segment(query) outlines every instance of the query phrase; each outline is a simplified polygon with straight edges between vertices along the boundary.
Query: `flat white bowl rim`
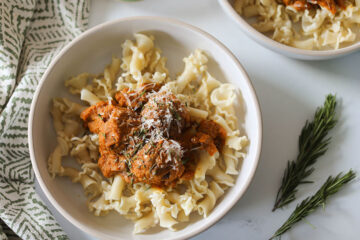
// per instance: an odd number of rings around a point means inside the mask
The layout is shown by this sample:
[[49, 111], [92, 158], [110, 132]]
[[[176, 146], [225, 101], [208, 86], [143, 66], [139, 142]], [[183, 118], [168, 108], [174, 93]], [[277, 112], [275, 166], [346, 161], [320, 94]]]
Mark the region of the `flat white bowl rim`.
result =
[[360, 50], [360, 41], [356, 42], [352, 45], [337, 49], [331, 50], [309, 50], [301, 49], [285, 45], [274, 40], [266, 36], [258, 31], [254, 28], [245, 20], [238, 14], [228, 0], [218, 0], [223, 8], [232, 18], [236, 20], [236, 21], [245, 33], [249, 34], [252, 38], [256, 39], [261, 43], [269, 47], [280, 50], [280, 52], [289, 52], [292, 56], [297, 55], [311, 57], [322, 57], [321, 59], [328, 57], [333, 57], [342, 56]]
[[174, 238], [172, 239], [178, 239], [189, 238], [207, 229], [218, 221], [234, 206], [243, 195], [249, 186], [255, 174], [260, 156], [262, 141], [262, 123], [260, 107], [259, 105], [257, 96], [252, 84], [245, 70], [237, 59], [223, 44], [210, 34], [196, 27], [178, 20], [170, 18], [153, 16], [136, 16], [117, 19], [100, 24], [86, 31], [77, 37], [70, 43], [66, 45], [52, 61], [43, 75], [38, 85], [34, 94], [29, 116], [28, 129], [28, 139], [30, 155], [31, 160], [36, 177], [42, 190], [48, 199], [58, 212], [79, 229], [95, 237], [100, 238], [105, 237], [99, 232], [78, 221], [65, 211], [53, 196], [49, 192], [40, 174], [35, 156], [33, 145], [33, 133], [32, 129], [35, 110], [37, 104], [37, 100], [43, 85], [49, 74], [62, 56], [77, 42], [85, 38], [89, 35], [108, 25], [116, 24], [120, 22], [124, 22], [138, 20], [152, 20], [170, 23], [181, 27], [190, 29], [200, 34], [204, 37], [209, 39], [218, 45], [232, 60], [243, 74], [244, 79], [249, 87], [251, 95], [255, 104], [255, 112], [259, 129], [257, 138], [259, 143], [256, 149], [254, 163], [249, 176], [244, 185], [235, 198], [231, 199], [228, 204], [223, 206], [222, 212], [218, 217], [213, 220], [205, 222], [202, 226], [195, 230]]

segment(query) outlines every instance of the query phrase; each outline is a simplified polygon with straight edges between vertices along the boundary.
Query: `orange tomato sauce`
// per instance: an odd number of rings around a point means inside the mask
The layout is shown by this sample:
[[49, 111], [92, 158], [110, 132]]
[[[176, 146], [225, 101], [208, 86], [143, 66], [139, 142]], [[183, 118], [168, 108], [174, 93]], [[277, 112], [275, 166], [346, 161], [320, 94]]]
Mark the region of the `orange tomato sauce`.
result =
[[160, 89], [162, 85], [154, 84], [147, 84], [134, 91], [127, 88], [115, 93], [115, 100], [109, 101], [103, 101], [89, 107], [79, 115], [90, 132], [98, 134], [100, 158], [98, 160], [99, 167], [103, 175], [108, 178], [119, 174], [126, 182], [131, 183], [141, 182], [160, 187], [175, 185], [179, 179], [191, 179], [196, 168], [198, 150], [206, 150], [211, 156], [222, 149], [225, 143], [226, 133], [225, 129], [213, 121], [209, 120], [204, 120], [199, 123], [192, 120], [186, 106], [171, 93]]

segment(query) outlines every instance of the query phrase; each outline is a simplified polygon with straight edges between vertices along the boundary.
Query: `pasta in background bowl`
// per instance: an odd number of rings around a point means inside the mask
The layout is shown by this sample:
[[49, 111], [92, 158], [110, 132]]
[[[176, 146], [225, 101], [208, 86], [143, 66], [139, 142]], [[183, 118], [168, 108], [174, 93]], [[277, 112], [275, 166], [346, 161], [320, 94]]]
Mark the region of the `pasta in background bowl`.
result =
[[[237, 61], [226, 48], [210, 36], [198, 29], [173, 20], [153, 17], [137, 17], [110, 22], [90, 30], [78, 38], [62, 51], [50, 66], [40, 83], [32, 105], [29, 124], [29, 146], [34, 170], [41, 187], [50, 201], [61, 214], [80, 229], [100, 239], [180, 239], [187, 238], [204, 230], [222, 217], [236, 202], [242, 195], [248, 186], [256, 168], [261, 148], [261, 120], [259, 108], [255, 94], [245, 72]], [[115, 198], [121, 197], [118, 192], [111, 191], [111, 183], [121, 187], [121, 178], [115, 178], [96, 186], [87, 180], [103, 177], [95, 172], [96, 164], [82, 162], [84, 152], [78, 146], [84, 146], [88, 149], [86, 158], [98, 159], [92, 136], [72, 137], [73, 145], [72, 151], [64, 148], [64, 138], [56, 137], [49, 111], [54, 97], [62, 97], [55, 101], [61, 117], [69, 127], [63, 129], [65, 134], [75, 132], [75, 124], [68, 124], [76, 120], [75, 116], [66, 119], [67, 114], [78, 113], [84, 109], [70, 102], [84, 103], [79, 98], [70, 94], [64, 86], [64, 80], [83, 72], [89, 72], [93, 76], [105, 69], [110, 69], [118, 64], [118, 59], [127, 55], [126, 51], [121, 54], [121, 44], [128, 39], [133, 39], [134, 32], [143, 32], [155, 37], [155, 45], [163, 50], [161, 55], [166, 57], [168, 70], [161, 64], [153, 67], [160, 73], [152, 78], [162, 81], [168, 72], [170, 79], [180, 79], [174, 73], [182, 73], [184, 66], [181, 60], [184, 56], [201, 63], [198, 70], [211, 82], [218, 86], [223, 86], [211, 94], [212, 103], [227, 105], [223, 92], [227, 93], [233, 89], [236, 94], [235, 108], [238, 116], [232, 119], [240, 126], [241, 132], [246, 134], [250, 141], [245, 157], [242, 161], [237, 175], [235, 166], [228, 162], [226, 171], [235, 177], [234, 180], [227, 179], [218, 179], [221, 183], [210, 183], [207, 191], [212, 191], [210, 198], [203, 203], [200, 212], [207, 217], [203, 219], [191, 214], [188, 223], [176, 225], [177, 233], [157, 227], [151, 228], [142, 235], [133, 235], [133, 223], [122, 216], [112, 213], [105, 216], [96, 217], [89, 211], [81, 184], [74, 184], [68, 179], [59, 177], [52, 179], [48, 171], [47, 160], [54, 148], [61, 155], [66, 152], [71, 154], [83, 164], [83, 171], [77, 167], [73, 159], [63, 159], [61, 165], [78, 169], [64, 174], [81, 183], [89, 193], [94, 193], [100, 185], [106, 196], [111, 195]], [[181, 215], [181, 209], [174, 209], [181, 204], [164, 200], [162, 191], [146, 185], [134, 182], [133, 188], [142, 189], [143, 198], [148, 193], [152, 194], [151, 203], [155, 210], [158, 218], [164, 211], [173, 216], [172, 220], [164, 219], [156, 219], [164, 227], [172, 228], [177, 214]], [[80, 75], [76, 81], [68, 81], [67, 85], [73, 93], [82, 92], [83, 98], [91, 104], [94, 97], [90, 93], [95, 93], [96, 97], [106, 99], [107, 91], [98, 91], [82, 86], [84, 75]], [[90, 203], [91, 208], [100, 215], [108, 209], [101, 208], [111, 205]], [[143, 224], [155, 225], [144, 218], [135, 228], [135, 232], [147, 229]], [[112, 206], [119, 212], [125, 211], [125, 208], [132, 208], [131, 199], [120, 206]], [[56, 163], [49, 168], [56, 170], [50, 173], [61, 175], [63, 167]], [[117, 86], [120, 90], [131, 83], [117, 79], [121, 82]], [[194, 108], [194, 114], [205, 114], [201, 109]], [[138, 206], [151, 217], [149, 208]], [[224, 190], [227, 181], [232, 181], [233, 186]], [[236, 147], [238, 140], [235, 139], [229, 143]], [[133, 71], [132, 77], [145, 73]], [[111, 71], [105, 71], [104, 76], [111, 77]], [[190, 211], [183, 202], [183, 211]], [[191, 55], [191, 51], [198, 48], [204, 51], [196, 51]], [[138, 41], [146, 40], [137, 34]], [[214, 79], [232, 84], [221, 84]], [[61, 126], [61, 122], [55, 123], [55, 128]], [[186, 74], [196, 74], [193, 69]], [[205, 163], [212, 163], [207, 156]], [[206, 54], [209, 60], [205, 68]], [[201, 92], [194, 96], [202, 98]], [[129, 73], [133, 69], [130, 62]], [[112, 57], [112, 64], [108, 65]], [[212, 201], [219, 197], [219, 201]], [[139, 63], [133, 63], [135, 67]], [[188, 87], [186, 83], [183, 88]], [[159, 204], [159, 208], [154, 207]]]
[[[359, 1], [343, 1], [349, 6], [343, 9], [337, 6], [337, 11], [334, 9], [329, 10], [321, 7], [309, 10], [305, 9], [298, 9], [303, 1], [296, 2], [292, 5], [286, 6], [274, 0], [218, 0], [225, 11], [241, 28], [247, 35], [262, 45], [272, 50], [290, 57], [308, 60], [317, 60], [328, 59], [342, 56], [356, 51], [360, 49], [360, 12]], [[309, 6], [311, 2], [317, 3], [317, 1], [309, 1]], [[291, 1], [283, 0], [287, 2], [292, 3]]]

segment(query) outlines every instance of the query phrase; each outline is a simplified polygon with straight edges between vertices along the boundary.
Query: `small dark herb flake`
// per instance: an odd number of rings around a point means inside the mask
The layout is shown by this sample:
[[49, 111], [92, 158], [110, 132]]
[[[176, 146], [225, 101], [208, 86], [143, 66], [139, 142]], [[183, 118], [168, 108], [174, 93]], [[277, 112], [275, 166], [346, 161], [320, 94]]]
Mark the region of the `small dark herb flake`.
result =
[[151, 173], [153, 172], [151, 171], [155, 168], [156, 164], [155, 162], [151, 167], [149, 171]]
[[144, 90], [139, 96], [139, 98], [143, 96], [146, 92], [146, 90]]

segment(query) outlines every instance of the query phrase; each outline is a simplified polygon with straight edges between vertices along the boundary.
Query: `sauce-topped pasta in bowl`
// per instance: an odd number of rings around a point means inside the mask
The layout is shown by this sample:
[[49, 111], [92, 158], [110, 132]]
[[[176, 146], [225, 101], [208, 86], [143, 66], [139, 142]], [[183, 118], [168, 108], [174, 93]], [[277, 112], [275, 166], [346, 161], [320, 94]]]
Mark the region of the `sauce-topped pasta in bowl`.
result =
[[[54, 146], [48, 153], [46, 166], [36, 158], [36, 138], [32, 132], [33, 139], [30, 144], [35, 171], [46, 194], [63, 215], [82, 229], [100, 238], [134, 238], [153, 239], [189, 237], [204, 229], [221, 217], [238, 199], [246, 188], [255, 168], [259, 152], [259, 139], [261, 128], [249, 130], [246, 124], [248, 103], [245, 96], [253, 91], [245, 93], [234, 84], [218, 81], [211, 72], [213, 64], [205, 49], [195, 48], [183, 61], [186, 65], [178, 69], [179, 75], [171, 74], [165, 53], [160, 50], [166, 34], [148, 30], [138, 21], [138, 32], [131, 36], [129, 31], [121, 37], [122, 41], [110, 47], [105, 68], [101, 73], [87, 71], [62, 79], [68, 93], [61, 95], [45, 94], [50, 102], [51, 122], [49, 128], [55, 129], [56, 134]], [[72, 192], [74, 186], [81, 199], [74, 199]], [[54, 67], [49, 74], [62, 72]], [[36, 127], [34, 114], [31, 132]], [[53, 184], [62, 190], [48, 189]], [[86, 221], [78, 215], [88, 215]], [[81, 206], [81, 210], [74, 210], [74, 206]], [[35, 104], [39, 107], [39, 95]], [[65, 183], [67, 187], [63, 188], [59, 183]], [[71, 197], [63, 196], [68, 191]], [[239, 116], [237, 109], [243, 109]], [[66, 202], [64, 198], [77, 203]], [[45, 174], [47, 181], [42, 182]], [[47, 169], [47, 176], [42, 170]], [[239, 189], [240, 182], [243, 189]]]
[[223, 7], [242, 28], [245, 32], [260, 43], [271, 49], [292, 57], [307, 59], [311, 60], [322, 59], [340, 56], [360, 49], [360, 2], [357, 0], [320, 0], [316, 1], [294, 0], [220, 0]]

